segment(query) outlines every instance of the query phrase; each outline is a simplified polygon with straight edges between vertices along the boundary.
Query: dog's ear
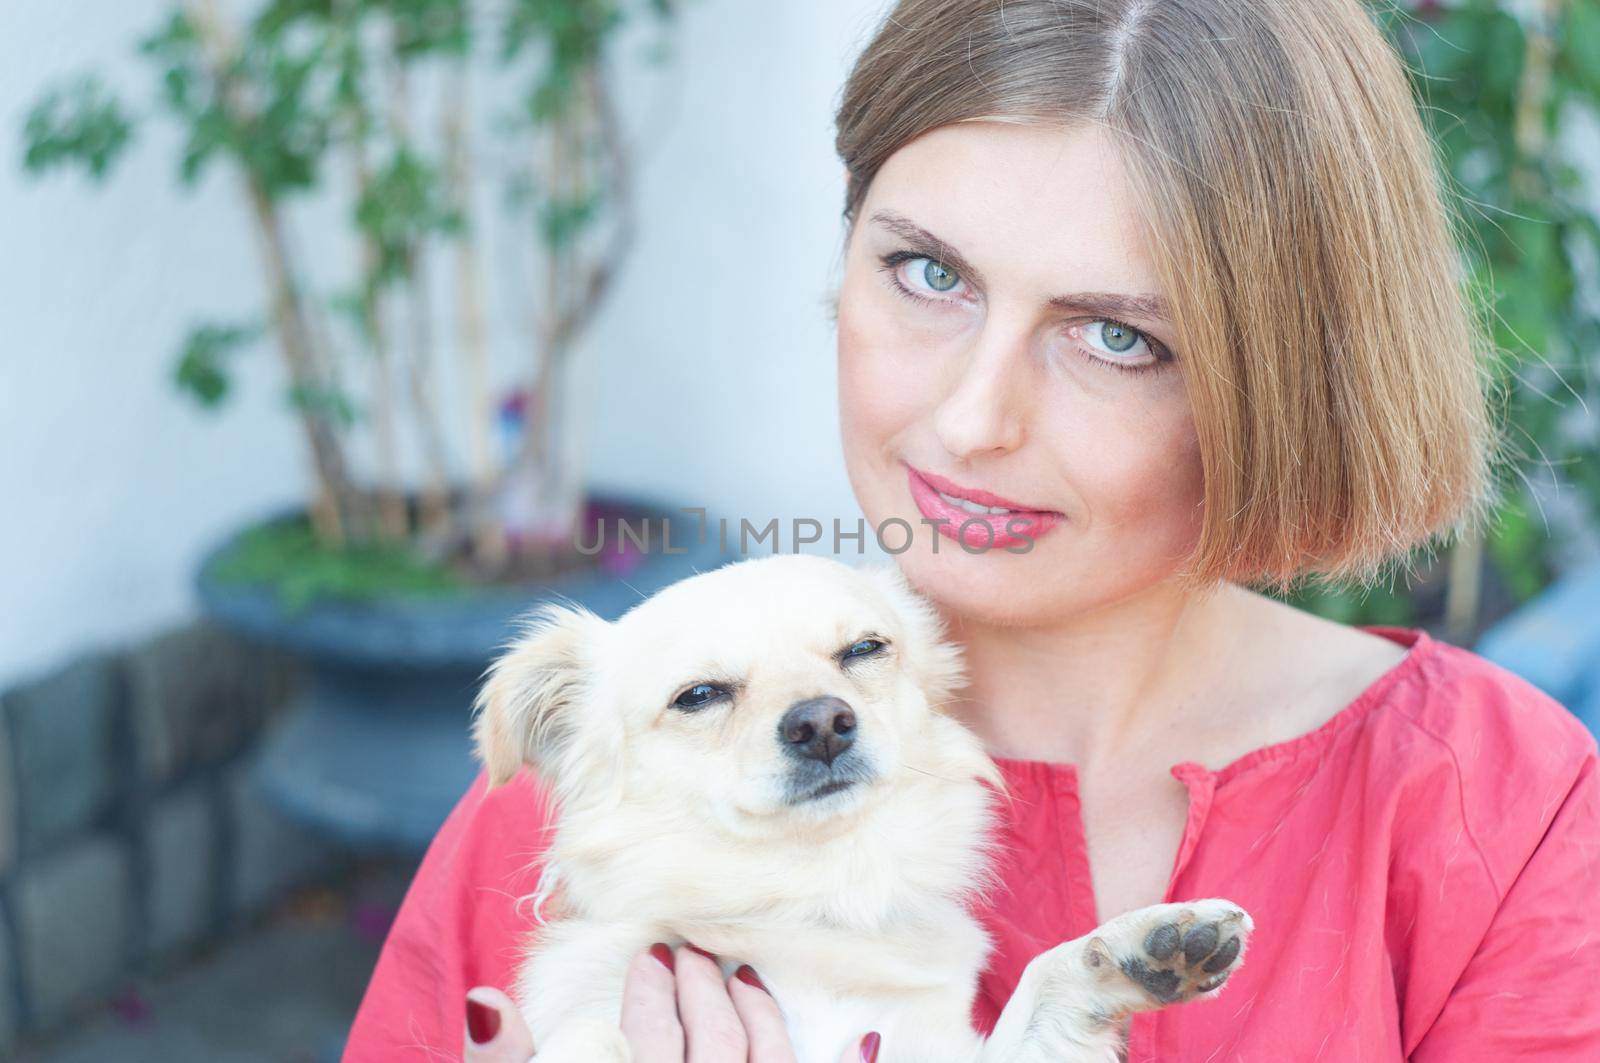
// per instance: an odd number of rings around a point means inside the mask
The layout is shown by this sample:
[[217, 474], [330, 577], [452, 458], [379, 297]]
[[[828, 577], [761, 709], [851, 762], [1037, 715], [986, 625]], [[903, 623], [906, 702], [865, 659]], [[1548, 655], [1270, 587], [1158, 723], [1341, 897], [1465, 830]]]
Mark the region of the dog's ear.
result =
[[488, 668], [476, 700], [473, 732], [478, 756], [487, 769], [490, 788], [508, 781], [526, 762], [554, 783], [577, 732], [579, 704], [591, 683], [590, 664], [596, 643], [609, 626], [606, 621], [584, 607], [546, 600], [520, 617], [520, 633]]
[[911, 585], [895, 562], [878, 562], [861, 566], [861, 570], [903, 621], [909, 645], [903, 648], [908, 667], [934, 709], [939, 711], [966, 683], [968, 675], [960, 647], [947, 638], [946, 624], [933, 603]]

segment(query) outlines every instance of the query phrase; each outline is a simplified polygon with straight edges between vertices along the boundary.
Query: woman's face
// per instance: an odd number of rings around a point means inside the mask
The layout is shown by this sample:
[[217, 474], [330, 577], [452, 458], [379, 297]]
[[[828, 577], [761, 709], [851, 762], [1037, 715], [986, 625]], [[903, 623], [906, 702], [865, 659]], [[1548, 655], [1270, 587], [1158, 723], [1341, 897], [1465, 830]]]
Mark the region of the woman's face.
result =
[[[1006, 626], [1069, 622], [1140, 596], [1166, 591], [1199, 534], [1202, 481], [1194, 421], [1170, 324], [1120, 161], [1107, 134], [1091, 126], [1073, 130], [982, 121], [939, 127], [904, 146], [881, 166], [864, 201], [847, 248], [837, 316], [841, 424], [848, 475], [865, 515], [891, 551], [906, 540], [894, 517], [912, 528], [911, 546], [896, 557], [912, 583], [952, 613]], [[939, 491], [1013, 503], [1012, 512], [978, 516], [940, 496]]]

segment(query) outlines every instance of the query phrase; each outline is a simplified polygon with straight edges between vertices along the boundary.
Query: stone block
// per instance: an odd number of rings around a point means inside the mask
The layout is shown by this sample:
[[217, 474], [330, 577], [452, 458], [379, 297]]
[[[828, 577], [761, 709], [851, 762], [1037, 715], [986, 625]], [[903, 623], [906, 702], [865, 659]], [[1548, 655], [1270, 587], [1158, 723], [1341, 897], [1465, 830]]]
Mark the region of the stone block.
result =
[[271, 709], [285, 700], [298, 675], [292, 658], [242, 641], [207, 623], [201, 622], [168, 632], [130, 652], [127, 665], [130, 706], [140, 768], [146, 779], [159, 786], [178, 777], [194, 765], [220, 762], [243, 748], [256, 733]]
[[93, 834], [72, 843], [42, 859], [29, 861], [16, 876], [13, 897], [18, 930], [17, 961], [27, 999], [31, 1002], [34, 1021], [41, 1030], [49, 1028], [97, 996], [112, 989], [130, 958], [131, 883], [126, 847], [106, 834]]
[[0, 881], [9, 873], [17, 858], [19, 821], [18, 792], [20, 781], [16, 775], [14, 753], [9, 735], [10, 731], [9, 713], [5, 709], [4, 698], [0, 696]]
[[10, 1049], [20, 1037], [20, 1018], [16, 1012], [16, 980], [20, 977], [15, 954], [5, 920], [0, 917], [0, 1059], [9, 1058]]
[[105, 814], [113, 798], [118, 775], [117, 742], [123, 687], [119, 659], [109, 654], [91, 654], [46, 677], [12, 688], [0, 702], [14, 752], [17, 841], [23, 854], [41, 851], [51, 844], [92, 826]]
[[218, 859], [213, 789], [197, 782], [152, 803], [146, 824], [147, 874], [145, 941], [151, 955], [160, 958], [199, 941], [214, 924]]

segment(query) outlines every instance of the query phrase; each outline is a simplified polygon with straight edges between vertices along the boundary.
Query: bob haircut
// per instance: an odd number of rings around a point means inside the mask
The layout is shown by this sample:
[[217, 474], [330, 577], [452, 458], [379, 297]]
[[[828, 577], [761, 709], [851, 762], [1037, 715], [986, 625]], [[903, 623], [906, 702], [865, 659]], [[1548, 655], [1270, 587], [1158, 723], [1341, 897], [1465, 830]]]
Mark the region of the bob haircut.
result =
[[1484, 511], [1496, 442], [1487, 403], [1487, 336], [1458, 253], [1443, 173], [1421, 120], [1402, 61], [1358, 0], [898, 0], [856, 61], [836, 113], [836, 148], [848, 171], [845, 217], [850, 231], [876, 171], [896, 150], [924, 132], [952, 123], [986, 120], [1057, 125], [1098, 124], [1115, 134], [1173, 315], [1178, 355], [1197, 425], [1205, 499], [1200, 538], [1184, 572], [1195, 587], [1222, 579], [1284, 587], [1304, 577], [1367, 581], [1437, 535], [1463, 529]]

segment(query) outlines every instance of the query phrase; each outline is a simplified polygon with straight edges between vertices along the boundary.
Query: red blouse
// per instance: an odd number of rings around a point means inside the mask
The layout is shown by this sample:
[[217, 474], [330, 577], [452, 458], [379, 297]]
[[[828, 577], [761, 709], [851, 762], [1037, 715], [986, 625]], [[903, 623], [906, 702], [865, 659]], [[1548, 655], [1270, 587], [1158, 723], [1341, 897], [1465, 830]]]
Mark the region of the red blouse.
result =
[[[1134, 1017], [1129, 1061], [1335, 1061], [1600, 1060], [1600, 766], [1595, 741], [1574, 717], [1531, 685], [1471, 653], [1409, 630], [1372, 629], [1411, 649], [1404, 659], [1322, 726], [1300, 737], [1256, 750], [1215, 771], [1189, 761], [1170, 769], [1190, 793], [1188, 818], [1164, 900], [1224, 896], [1246, 907], [1257, 926], [1243, 966], [1217, 998]], [[474, 984], [510, 987], [519, 940], [535, 924], [515, 900], [534, 888], [546, 809], [537, 782], [526, 773], [488, 794], [481, 774], [434, 839], [399, 911], [350, 1034], [346, 1061], [457, 1060], [463, 1043], [464, 992]], [[1098, 925], [1074, 768], [1071, 764], [997, 758], [1016, 801], [1004, 804], [1003, 888], [978, 909], [996, 944], [974, 1005], [973, 1023], [987, 1032], [1032, 956]]]

